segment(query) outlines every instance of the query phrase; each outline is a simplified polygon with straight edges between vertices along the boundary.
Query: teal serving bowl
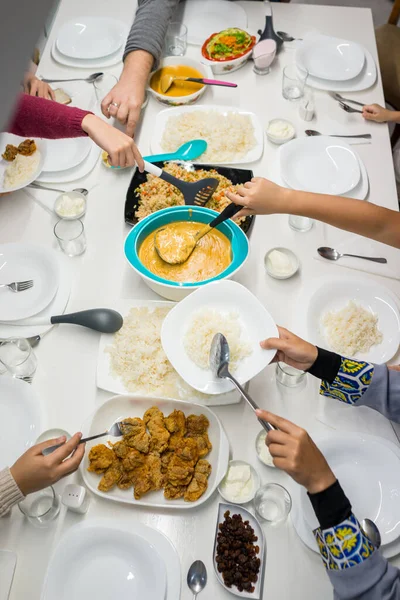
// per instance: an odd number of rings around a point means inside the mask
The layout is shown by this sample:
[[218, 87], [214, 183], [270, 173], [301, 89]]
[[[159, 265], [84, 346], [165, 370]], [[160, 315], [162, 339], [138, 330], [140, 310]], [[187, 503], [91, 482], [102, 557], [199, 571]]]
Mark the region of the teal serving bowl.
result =
[[217, 229], [227, 237], [231, 243], [232, 260], [228, 268], [215, 277], [200, 282], [192, 283], [173, 282], [159, 277], [147, 269], [138, 258], [139, 249], [145, 238], [158, 228], [177, 221], [192, 221], [207, 224], [220, 213], [210, 209], [194, 206], [176, 206], [157, 211], [141, 220], [129, 233], [125, 241], [124, 248], [125, 256], [129, 264], [151, 289], [161, 296], [170, 300], [179, 301], [193, 291], [213, 281], [232, 278], [244, 265], [249, 255], [249, 242], [243, 231], [231, 219], [219, 225]]

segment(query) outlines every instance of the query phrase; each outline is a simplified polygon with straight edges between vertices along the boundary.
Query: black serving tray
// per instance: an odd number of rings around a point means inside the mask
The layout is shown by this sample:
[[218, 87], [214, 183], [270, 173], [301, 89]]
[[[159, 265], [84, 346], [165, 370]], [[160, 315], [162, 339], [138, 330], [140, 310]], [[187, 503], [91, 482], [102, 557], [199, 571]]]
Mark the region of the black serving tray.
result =
[[[139, 185], [145, 182], [147, 177], [146, 172], [142, 173], [136, 168], [127, 191], [125, 206], [125, 222], [133, 226], [137, 224], [138, 220], [135, 215], [139, 202], [139, 196], [135, 191]], [[253, 171], [246, 169], [240, 169], [231, 167], [197, 164], [192, 166], [196, 170], [206, 169], [205, 170], [215, 169], [218, 173], [232, 181], [233, 185], [242, 184], [253, 179]], [[249, 236], [253, 227], [255, 216], [248, 216], [240, 225], [241, 229]], [[165, 162], [156, 162], [155, 165], [161, 168], [164, 167]]]

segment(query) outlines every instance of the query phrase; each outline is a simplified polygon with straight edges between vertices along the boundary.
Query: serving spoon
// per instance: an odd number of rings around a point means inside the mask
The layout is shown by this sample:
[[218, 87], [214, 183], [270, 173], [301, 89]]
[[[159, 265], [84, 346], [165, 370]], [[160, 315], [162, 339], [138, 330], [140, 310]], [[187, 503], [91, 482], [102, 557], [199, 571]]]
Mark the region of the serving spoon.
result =
[[48, 83], [68, 82], [69, 81], [84, 81], [88, 83], [93, 83], [98, 79], [104, 75], [104, 73], [102, 72], [98, 72], [92, 74], [85, 78], [77, 78], [63, 79], [59, 79], [41, 78], [42, 81]]
[[198, 83], [205, 85], [212, 85], [228, 87], [237, 87], [237, 84], [235, 83], [225, 81], [208, 79], [191, 77], [179, 76], [175, 76], [168, 74], [163, 74], [160, 79], [160, 89], [162, 94], [166, 93], [176, 81], [186, 81]]
[[166, 228], [159, 229], [154, 236], [154, 244], [156, 251], [162, 260], [173, 265], [184, 263], [191, 255], [200, 239], [220, 224], [232, 217], [244, 207], [231, 203], [214, 219], [208, 224], [207, 224], [194, 234], [186, 231], [179, 232], [178, 234], [171, 235], [171, 232]]
[[379, 549], [381, 545], [381, 536], [378, 528], [374, 522], [367, 518], [362, 521], [362, 528], [364, 532], [376, 549]]
[[[227, 379], [233, 383], [242, 396], [248, 403], [250, 405], [254, 412], [260, 408], [245, 391], [236, 379], [230, 374], [229, 369], [230, 350], [227, 340], [222, 333], [216, 333], [212, 341], [209, 358], [209, 362], [210, 368], [214, 376], [223, 379]], [[272, 424], [259, 418], [258, 420], [264, 429], [268, 432], [276, 429]]]
[[334, 249], [329, 247], [321, 247], [317, 249], [320, 256], [329, 260], [336, 261], [343, 257], [353, 257], [367, 260], [378, 263], [384, 264], [388, 263], [386, 258], [370, 257], [358, 255], [353, 254], [341, 253]]
[[121, 329], [123, 322], [122, 316], [115, 310], [103, 308], [97, 308], [63, 315], [53, 316], [49, 318], [43, 317], [33, 318], [22, 323], [14, 320], [13, 325], [17, 327], [19, 324], [24, 325], [49, 325], [62, 323], [79, 325], [103, 333], [114, 333]]
[[195, 139], [187, 142], [181, 145], [175, 152], [171, 153], [159, 154], [148, 156], [143, 157], [143, 160], [153, 163], [156, 162], [164, 162], [174, 160], [184, 160], [191, 161], [197, 158], [201, 155], [206, 151], [208, 145], [206, 141], [202, 139]]

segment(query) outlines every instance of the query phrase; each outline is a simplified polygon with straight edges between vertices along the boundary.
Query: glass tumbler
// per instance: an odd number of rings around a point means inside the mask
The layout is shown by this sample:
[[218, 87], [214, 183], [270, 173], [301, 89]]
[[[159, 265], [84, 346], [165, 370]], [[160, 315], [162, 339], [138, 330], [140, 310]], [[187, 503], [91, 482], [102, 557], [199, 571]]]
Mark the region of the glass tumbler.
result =
[[287, 518], [291, 510], [292, 502], [289, 492], [281, 485], [274, 483], [270, 483], [260, 487], [255, 496], [254, 501], [256, 515], [265, 521], [272, 525], [277, 525], [284, 522]]
[[61, 219], [54, 225], [54, 234], [56, 237], [62, 251], [71, 257], [78, 256], [84, 253], [86, 249], [86, 239], [83, 222], [80, 219], [74, 220]]
[[308, 231], [312, 228], [313, 224], [313, 220], [307, 217], [300, 216], [294, 215], [289, 215], [289, 227], [295, 231], [303, 233]]
[[59, 497], [55, 492], [53, 487], [51, 486], [28, 495], [25, 499], [18, 504], [20, 510], [32, 525], [36, 527], [43, 528], [47, 526], [52, 521], [57, 517], [60, 511], [60, 501]]
[[164, 50], [164, 54], [167, 56], [181, 56], [185, 55], [187, 47], [187, 27], [179, 22], [172, 22], [168, 27], [167, 32], [165, 37]]
[[100, 78], [95, 80], [93, 84], [95, 89], [95, 92], [97, 100], [100, 104], [104, 98], [118, 82], [118, 78], [113, 75], [108, 73], [104, 73]]
[[278, 362], [276, 366], [276, 378], [278, 382], [285, 386], [290, 387], [295, 387], [301, 384], [305, 380], [307, 373], [303, 371], [299, 370], [284, 363]]
[[308, 75], [308, 71], [306, 69], [302, 70], [298, 69], [296, 65], [288, 65], [283, 69], [282, 90], [283, 97], [288, 100], [295, 101], [300, 100], [304, 94], [304, 89]]
[[0, 345], [0, 373], [8, 371], [14, 378], [24, 379], [33, 377], [37, 367], [37, 358], [29, 342], [24, 338], [11, 338], [1, 344]]

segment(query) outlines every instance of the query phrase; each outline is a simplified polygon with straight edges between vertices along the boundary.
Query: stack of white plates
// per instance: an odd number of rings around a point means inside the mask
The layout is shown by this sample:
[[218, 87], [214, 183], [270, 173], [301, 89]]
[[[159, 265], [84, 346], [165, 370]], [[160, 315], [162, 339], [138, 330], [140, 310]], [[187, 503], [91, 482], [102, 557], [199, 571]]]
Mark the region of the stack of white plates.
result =
[[[360, 522], [365, 518], [373, 520], [381, 533], [382, 543], [381, 550], [386, 557], [394, 556], [400, 552], [400, 504], [398, 500], [400, 492], [400, 447], [384, 439], [369, 435], [353, 433], [349, 435], [337, 434], [316, 442], [342, 486], [353, 507], [353, 511]], [[292, 518], [295, 529], [302, 541], [311, 549], [318, 552], [318, 548], [312, 533], [318, 524], [309, 499], [304, 488], [297, 486], [292, 491], [294, 492]]]
[[296, 64], [300, 71], [306, 69], [309, 74], [307, 80], [308, 85], [317, 89], [337, 91], [337, 92], [356, 91], [367, 89], [375, 83], [377, 74], [376, 66], [372, 55], [363, 47], [357, 43], [329, 36], [314, 34], [305, 35], [304, 40], [296, 52]]
[[121, 61], [127, 34], [127, 27], [120, 21], [114, 19], [86, 16], [88, 17], [78, 17], [67, 22], [62, 25], [52, 47], [52, 57], [61, 64], [68, 66], [84, 68], [94, 68], [111, 66]]
[[316, 193], [338, 195], [359, 199], [364, 199], [368, 192], [369, 187], [367, 171], [361, 159], [355, 151], [344, 141], [326, 136], [314, 136], [316, 137], [299, 138], [289, 142], [280, 147], [279, 152], [280, 170], [282, 179], [287, 186], [297, 190], [307, 191]]

